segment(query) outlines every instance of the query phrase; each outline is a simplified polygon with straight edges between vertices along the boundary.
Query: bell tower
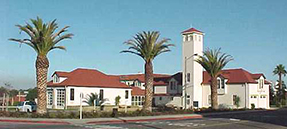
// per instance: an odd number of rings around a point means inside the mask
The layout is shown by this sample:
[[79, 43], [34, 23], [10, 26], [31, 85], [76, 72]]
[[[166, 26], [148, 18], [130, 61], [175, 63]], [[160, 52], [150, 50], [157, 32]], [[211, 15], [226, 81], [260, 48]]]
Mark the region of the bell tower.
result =
[[203, 69], [201, 65], [194, 61], [198, 56], [203, 54], [203, 39], [204, 33], [194, 28], [190, 28], [182, 32], [182, 41], [183, 39], [182, 47], [182, 70], [183, 72], [182, 77], [183, 83], [182, 81], [183, 87], [183, 108], [187, 109], [190, 108], [201, 108], [202, 106], [202, 88], [201, 84], [203, 79]]

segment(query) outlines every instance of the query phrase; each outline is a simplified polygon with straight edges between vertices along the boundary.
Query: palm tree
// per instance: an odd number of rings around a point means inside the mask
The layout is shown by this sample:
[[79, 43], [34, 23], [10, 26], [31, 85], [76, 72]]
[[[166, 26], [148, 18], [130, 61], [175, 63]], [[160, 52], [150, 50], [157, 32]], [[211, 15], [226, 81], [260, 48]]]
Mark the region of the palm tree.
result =
[[95, 103], [97, 107], [98, 106], [101, 106], [106, 100], [105, 99], [101, 100], [100, 99], [98, 94], [96, 93], [93, 93], [89, 94], [87, 98], [85, 99], [87, 100], [82, 101], [88, 104], [90, 106], [94, 106]]
[[153, 73], [153, 60], [159, 55], [165, 52], [169, 52], [170, 51], [169, 47], [174, 45], [167, 42], [171, 39], [164, 38], [160, 40], [159, 39], [160, 33], [157, 31], [151, 31], [146, 32], [144, 31], [141, 33], [137, 33], [133, 38], [123, 43], [129, 46], [128, 50], [121, 51], [121, 52], [126, 53], [131, 53], [140, 56], [145, 62], [145, 100], [143, 108], [143, 111], [152, 111], [152, 102], [153, 94], [152, 90], [153, 86], [153, 78], [154, 80]]
[[207, 72], [210, 75], [211, 79], [210, 85], [211, 91], [211, 103], [212, 109], [218, 109], [217, 89], [217, 78], [220, 74], [221, 70], [226, 66], [226, 64], [232, 60], [233, 60], [232, 56], [225, 54], [227, 53], [222, 53], [221, 54], [220, 49], [213, 50], [209, 50], [209, 49], [203, 52], [203, 56], [199, 56], [195, 61], [199, 63]]
[[286, 76], [287, 72], [285, 69], [285, 66], [281, 64], [280, 64], [276, 66], [273, 72], [274, 75], [278, 75], [279, 79], [279, 84], [278, 82], [279, 88], [280, 89], [282, 89], [282, 75], [285, 76]]
[[8, 40], [19, 42], [21, 44], [25, 44], [29, 46], [35, 50], [37, 54], [36, 64], [35, 65], [36, 69], [37, 89], [38, 94], [37, 97], [38, 100], [37, 105], [37, 113], [41, 114], [45, 114], [47, 112], [46, 107], [46, 94], [47, 78], [47, 74], [49, 65], [49, 61], [47, 57], [48, 52], [55, 49], [59, 49], [66, 50], [64, 46], [58, 46], [57, 44], [61, 41], [65, 39], [71, 39], [73, 35], [74, 34], [68, 33], [69, 34], [64, 34], [62, 33], [66, 32], [69, 27], [70, 26], [66, 26], [58, 31], [59, 32], [55, 32], [58, 27], [57, 22], [56, 24], [56, 19], [51, 22], [47, 23], [43, 23], [42, 18], [41, 20], [38, 16], [37, 19], [31, 19], [32, 24], [31, 26], [28, 22], [25, 26], [19, 25], [15, 25], [21, 30], [19, 31], [24, 31], [29, 37], [30, 38], [20, 39], [16, 39], [12, 38]]
[[286, 76], [287, 72], [285, 69], [285, 66], [281, 64], [280, 64], [276, 66], [273, 72], [274, 75], [278, 75], [279, 78], [278, 83], [279, 88], [278, 91], [278, 95], [279, 95], [278, 99], [280, 99], [277, 101], [281, 102], [283, 97], [284, 97], [283, 92], [283, 86], [282, 75], [285, 76]]

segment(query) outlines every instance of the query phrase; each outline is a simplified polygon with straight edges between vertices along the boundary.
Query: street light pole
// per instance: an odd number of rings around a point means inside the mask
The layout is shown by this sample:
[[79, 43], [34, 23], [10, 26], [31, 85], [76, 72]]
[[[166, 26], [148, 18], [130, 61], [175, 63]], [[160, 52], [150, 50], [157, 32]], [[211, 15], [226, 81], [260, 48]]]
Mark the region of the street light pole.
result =
[[184, 61], [185, 65], [184, 72], [184, 79], [185, 79], [184, 83], [185, 81], [184, 86], [184, 91], [185, 89], [184, 96], [185, 101], [184, 104], [185, 108], [184, 109], [188, 108], [187, 107], [187, 92], [186, 94], [187, 90], [187, 72], [186, 74], [187, 70], [187, 60], [188, 60], [193, 57], [199, 55], [196, 53], [188, 57], [185, 57]]

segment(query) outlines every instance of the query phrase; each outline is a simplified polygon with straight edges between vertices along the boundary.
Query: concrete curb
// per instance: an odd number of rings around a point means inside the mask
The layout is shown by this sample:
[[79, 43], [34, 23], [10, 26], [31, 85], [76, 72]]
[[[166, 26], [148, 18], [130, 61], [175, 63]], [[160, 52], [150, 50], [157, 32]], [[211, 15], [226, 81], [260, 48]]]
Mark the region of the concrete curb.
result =
[[179, 120], [192, 119], [203, 118], [202, 115], [192, 115], [194, 116], [190, 116], [174, 117], [169, 117], [157, 118], [153, 118], [137, 119], [128, 119], [112, 120], [96, 121], [85, 122], [87, 123], [85, 124], [103, 124], [118, 123], [130, 123], [137, 122], [152, 121], [167, 120]]
[[0, 122], [4, 122], [17, 123], [31, 123], [46, 124], [63, 124], [61, 125], [65, 124], [63, 125], [71, 124], [69, 122], [61, 121], [51, 121], [39, 120], [41, 121], [35, 120], [17, 120], [13, 119], [15, 120], [11, 119], [0, 119]]

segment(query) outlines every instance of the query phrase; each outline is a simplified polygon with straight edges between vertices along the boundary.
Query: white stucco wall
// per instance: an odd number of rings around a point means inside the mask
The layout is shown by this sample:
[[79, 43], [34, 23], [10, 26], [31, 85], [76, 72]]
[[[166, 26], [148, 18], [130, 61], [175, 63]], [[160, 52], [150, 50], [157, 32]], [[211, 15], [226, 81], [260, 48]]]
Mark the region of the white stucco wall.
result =
[[[80, 93], [84, 93], [84, 97], [83, 101], [86, 99], [88, 99], [88, 95], [92, 93], [97, 93], [98, 95], [100, 94], [100, 90], [103, 89], [104, 95], [104, 99], [108, 100], [104, 103], [106, 104], [109, 105], [115, 105], [115, 99], [118, 95], [119, 96], [121, 97], [120, 101], [120, 105], [126, 105], [130, 106], [131, 104], [131, 89], [117, 88], [107, 88], [89, 87], [81, 87], [67, 86], [66, 88], [64, 87], [49, 87], [46, 89], [54, 89], [53, 100], [54, 105], [53, 108], [66, 108], [64, 107], [58, 107], [57, 104], [57, 89], [66, 89], [65, 98], [66, 102], [66, 106], [79, 106], [80, 104]], [[74, 100], [70, 100], [70, 89], [73, 88], [74, 88]], [[125, 91], [128, 90], [129, 94], [128, 99], [125, 98]], [[82, 104], [85, 106], [85, 105], [89, 105], [83, 102]]]
[[[251, 104], [254, 104], [255, 106], [255, 108], [265, 108], [269, 109], [270, 108], [269, 101], [269, 86], [268, 84], [264, 84], [263, 88], [261, 89], [260, 89], [258, 84], [248, 84], [249, 86], [249, 98], [250, 100], [248, 104], [249, 108], [251, 108]], [[251, 98], [251, 96], [258, 96], [255, 98]], [[262, 97], [265, 96], [265, 98]]]
[[[235, 104], [234, 106], [233, 103], [233, 95], [235, 95], [239, 96], [240, 99], [239, 108], [241, 108], [245, 107], [245, 104], [247, 107], [247, 100], [245, 101], [245, 96], [248, 96], [248, 88], [245, 89], [245, 84], [226, 84], [225, 87], [226, 88], [225, 91], [227, 91], [223, 94], [218, 94], [218, 103], [221, 104], [228, 105], [230, 107], [236, 108]], [[210, 86], [211, 85], [203, 85], [203, 105], [204, 107], [208, 107], [210, 106], [208, 102], [208, 96], [211, 95]], [[244, 103], [246, 102], [246, 104]]]
[[[158, 106], [169, 106], [178, 107], [182, 107], [182, 97], [180, 96], [154, 96], [155, 101], [155, 105]], [[160, 99], [161, 97], [161, 101]]]
[[[84, 98], [88, 98], [88, 95], [92, 93], [97, 93], [98, 95], [100, 94], [100, 90], [103, 89], [104, 95], [104, 99], [107, 99], [106, 104], [115, 105], [115, 99], [118, 95], [119, 96], [121, 97], [120, 101], [120, 105], [131, 105], [131, 89], [117, 88], [107, 88], [89, 87], [78, 87], [68, 86], [67, 89], [67, 106], [76, 106], [80, 104], [80, 93], [82, 93], [84, 94]], [[74, 88], [74, 100], [70, 100], [70, 89], [73, 88]], [[125, 91], [127, 90], [129, 91], [129, 95], [128, 99], [125, 99]], [[89, 104], [83, 103], [83, 105], [87, 105]]]
[[[245, 108], [243, 107], [250, 108], [251, 108], [251, 104], [255, 104], [255, 108], [266, 108], [266, 109], [270, 108], [269, 103], [269, 85], [265, 84], [263, 88], [264, 89], [259, 89], [258, 86], [258, 84], [227, 84], [225, 87], [227, 91], [226, 92], [225, 94], [219, 95], [218, 96], [218, 100], [219, 104], [225, 104], [230, 106], [231, 107], [235, 108], [237, 106], [233, 105], [233, 95], [236, 95], [240, 97], [240, 107], [238, 108]], [[203, 92], [202, 90], [203, 98], [203, 107], [207, 107], [211, 106], [208, 104], [208, 95], [210, 95], [210, 86], [208, 85], [203, 85]], [[255, 98], [251, 98], [251, 96], [258, 96]], [[264, 98], [260, 96], [265, 96], [265, 98]]]

